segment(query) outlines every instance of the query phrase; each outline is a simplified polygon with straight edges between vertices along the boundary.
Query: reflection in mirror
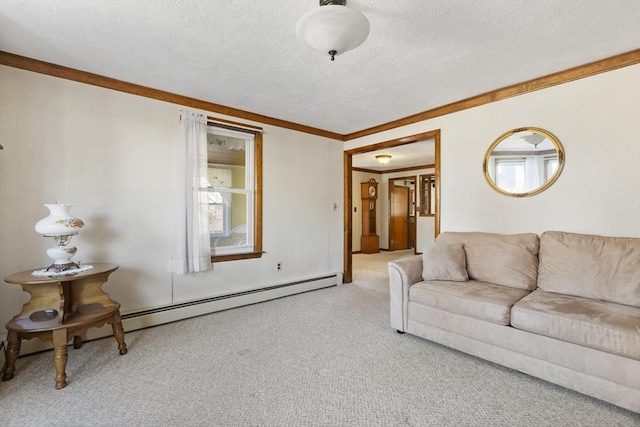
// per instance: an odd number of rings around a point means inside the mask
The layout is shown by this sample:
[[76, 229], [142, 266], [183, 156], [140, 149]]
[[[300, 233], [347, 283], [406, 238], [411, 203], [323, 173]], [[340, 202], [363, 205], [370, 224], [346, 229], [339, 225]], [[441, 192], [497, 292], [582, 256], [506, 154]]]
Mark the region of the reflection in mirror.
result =
[[560, 143], [554, 135], [542, 129], [529, 127], [516, 129], [507, 132], [494, 141], [485, 154], [483, 168], [484, 174], [487, 181], [495, 190], [503, 194], [516, 197], [524, 197], [537, 194], [546, 189], [556, 181], [564, 165], [564, 151]]
[[425, 175], [420, 175], [420, 216], [434, 216], [436, 211], [435, 184], [435, 174], [427, 174]]

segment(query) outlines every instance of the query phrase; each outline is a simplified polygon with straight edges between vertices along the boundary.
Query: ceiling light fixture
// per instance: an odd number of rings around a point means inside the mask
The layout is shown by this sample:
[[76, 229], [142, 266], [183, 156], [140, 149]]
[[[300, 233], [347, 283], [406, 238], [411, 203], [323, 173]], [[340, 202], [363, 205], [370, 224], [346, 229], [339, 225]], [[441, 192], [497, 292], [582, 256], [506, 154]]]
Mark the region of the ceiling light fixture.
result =
[[545, 136], [535, 133], [531, 133], [533, 134], [522, 136], [520, 139], [532, 145], [534, 145], [534, 148], [538, 148], [536, 147], [545, 140]]
[[390, 155], [377, 155], [375, 156], [378, 162], [384, 165], [385, 164], [389, 163], [390, 160], [392, 156]]
[[370, 27], [368, 20], [363, 14], [346, 6], [346, 0], [319, 0], [320, 8], [311, 10], [304, 14], [297, 22], [296, 31], [298, 37], [310, 47], [322, 53], [329, 53], [332, 62], [336, 56], [355, 48], [362, 44], [369, 35]]

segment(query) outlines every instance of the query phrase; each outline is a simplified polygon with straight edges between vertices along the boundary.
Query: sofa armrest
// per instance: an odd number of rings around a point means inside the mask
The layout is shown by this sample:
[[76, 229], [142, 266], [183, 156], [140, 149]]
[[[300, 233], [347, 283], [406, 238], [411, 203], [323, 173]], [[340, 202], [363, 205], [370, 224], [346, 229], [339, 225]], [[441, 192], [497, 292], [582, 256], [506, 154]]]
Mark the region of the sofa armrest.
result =
[[390, 284], [390, 315], [391, 326], [400, 332], [405, 332], [408, 319], [407, 311], [409, 298], [408, 297], [410, 286], [422, 280], [422, 271], [423, 263], [421, 254], [409, 257], [400, 259], [388, 263], [388, 267]]

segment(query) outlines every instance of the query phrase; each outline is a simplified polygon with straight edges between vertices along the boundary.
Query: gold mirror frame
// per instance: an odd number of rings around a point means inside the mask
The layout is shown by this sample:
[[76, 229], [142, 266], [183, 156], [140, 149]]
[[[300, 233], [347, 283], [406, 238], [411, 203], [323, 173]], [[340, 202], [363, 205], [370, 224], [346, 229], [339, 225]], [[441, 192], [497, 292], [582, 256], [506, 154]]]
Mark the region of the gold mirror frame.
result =
[[[544, 129], [533, 127], [523, 127], [514, 129], [504, 133], [491, 144], [484, 155], [483, 168], [484, 177], [488, 184], [496, 191], [501, 194], [512, 197], [529, 197], [540, 193], [548, 188], [557, 181], [563, 169], [565, 161], [565, 155], [563, 147], [558, 139], [552, 134]], [[526, 133], [542, 135], [552, 143], [555, 149], [557, 155], [558, 165], [554, 173], [540, 186], [532, 190], [525, 192], [510, 192], [498, 186], [491, 177], [489, 171], [489, 167], [490, 159], [496, 148], [500, 144], [504, 141], [512, 138], [519, 133]], [[530, 144], [534, 145], [534, 142], [528, 141]], [[537, 148], [537, 144], [535, 144], [534, 149]]]

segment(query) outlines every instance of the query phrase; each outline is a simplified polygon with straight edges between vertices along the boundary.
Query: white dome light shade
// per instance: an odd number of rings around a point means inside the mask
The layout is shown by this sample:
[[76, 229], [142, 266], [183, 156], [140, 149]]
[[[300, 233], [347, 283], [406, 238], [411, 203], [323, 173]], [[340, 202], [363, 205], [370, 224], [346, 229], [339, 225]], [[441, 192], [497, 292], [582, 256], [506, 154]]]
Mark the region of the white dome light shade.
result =
[[362, 44], [369, 35], [370, 27], [368, 20], [363, 14], [343, 5], [325, 5], [307, 12], [298, 20], [296, 28], [297, 36], [310, 47], [318, 51], [332, 56], [341, 54]]
[[376, 155], [375, 157], [380, 164], [387, 164], [391, 160], [392, 156], [390, 155]]

